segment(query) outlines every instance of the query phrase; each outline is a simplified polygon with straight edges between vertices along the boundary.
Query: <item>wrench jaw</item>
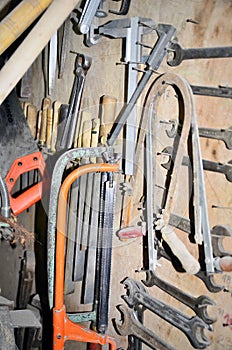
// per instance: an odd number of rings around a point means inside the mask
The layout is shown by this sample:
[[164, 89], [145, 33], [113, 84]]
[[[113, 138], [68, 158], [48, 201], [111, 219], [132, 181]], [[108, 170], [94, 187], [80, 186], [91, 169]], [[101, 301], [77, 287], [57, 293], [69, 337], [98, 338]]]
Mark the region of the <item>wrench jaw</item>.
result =
[[122, 295], [122, 299], [130, 306], [128, 307], [134, 307], [138, 304], [136, 296], [140, 291], [145, 292], [145, 288], [143, 286], [132, 279], [128, 277], [122, 281], [126, 289], [127, 295]]
[[197, 298], [196, 299], [196, 304], [195, 311], [198, 316], [207, 324], [210, 325], [216, 322], [218, 318], [214, 317], [210, 317], [208, 314], [207, 309], [208, 304], [210, 306], [215, 306], [216, 304], [212, 299], [207, 296], [203, 295], [202, 295]]
[[217, 225], [213, 227], [211, 231], [212, 240], [212, 244], [213, 248], [214, 256], [218, 257], [229, 256], [227, 255], [231, 256], [232, 254], [232, 252], [227, 251], [225, 250], [222, 242], [223, 242], [224, 237], [232, 237], [232, 230], [229, 226], [223, 225]]
[[[209, 339], [205, 336], [204, 331], [204, 329], [207, 327], [202, 326], [202, 321], [201, 323], [199, 318], [199, 324], [195, 319], [193, 327], [193, 331], [195, 335], [195, 339], [192, 338], [194, 337], [188, 337], [189, 340], [193, 347], [197, 349], [203, 349], [207, 348], [210, 344], [210, 343]], [[208, 326], [208, 330], [213, 331], [212, 326]]]

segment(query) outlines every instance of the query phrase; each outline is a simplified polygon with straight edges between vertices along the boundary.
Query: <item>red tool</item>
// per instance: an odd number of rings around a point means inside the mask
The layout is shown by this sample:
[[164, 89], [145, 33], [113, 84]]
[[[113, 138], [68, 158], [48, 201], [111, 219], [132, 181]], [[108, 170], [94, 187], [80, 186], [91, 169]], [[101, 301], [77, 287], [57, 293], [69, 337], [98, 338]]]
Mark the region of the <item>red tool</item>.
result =
[[112, 350], [116, 350], [116, 345], [114, 339], [106, 335], [100, 334], [71, 321], [66, 314], [66, 308], [64, 302], [64, 277], [65, 255], [66, 229], [67, 201], [69, 189], [74, 181], [82, 175], [92, 172], [114, 172], [118, 171], [118, 164], [98, 164], [89, 164], [81, 166], [69, 174], [64, 181], [60, 189], [59, 199], [58, 203], [57, 224], [56, 249], [55, 287], [55, 301], [53, 311], [53, 323], [54, 327], [53, 342], [53, 350], [60, 350], [64, 349], [65, 341], [72, 340], [82, 342], [93, 343], [103, 345], [108, 343]]
[[[38, 146], [32, 135], [21, 107], [16, 94], [13, 90], [8, 97], [4, 101], [0, 107], [0, 162], [1, 176], [5, 179], [9, 192], [11, 210], [16, 216], [34, 204], [41, 199], [42, 193], [42, 179], [44, 175], [45, 167], [45, 163], [42, 155], [39, 151]], [[25, 174], [30, 172], [37, 169], [37, 180], [30, 183], [29, 186], [20, 190], [17, 184], [19, 179]]]

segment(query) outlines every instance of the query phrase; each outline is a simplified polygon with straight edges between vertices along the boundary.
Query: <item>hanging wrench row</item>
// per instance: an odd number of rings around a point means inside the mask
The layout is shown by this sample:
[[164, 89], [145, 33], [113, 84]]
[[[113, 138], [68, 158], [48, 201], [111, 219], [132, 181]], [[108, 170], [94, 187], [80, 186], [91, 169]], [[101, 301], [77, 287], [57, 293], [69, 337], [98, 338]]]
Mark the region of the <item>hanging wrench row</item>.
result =
[[[142, 284], [128, 277], [123, 283], [126, 287], [127, 291], [127, 295], [121, 297], [126, 301], [130, 308], [136, 308], [137, 305], [141, 305], [145, 310], [147, 309], [154, 313], [168, 322], [182, 331], [186, 335], [193, 347], [199, 349], [203, 349], [207, 347], [210, 343], [206, 336], [203, 334], [204, 329], [212, 330], [210, 326], [206, 324], [203, 320], [196, 316], [190, 318], [178, 310], [153, 297], [148, 294]], [[120, 334], [120, 326], [118, 323], [117, 328]], [[146, 328], [141, 324], [140, 328], [143, 329]], [[125, 314], [123, 319], [125, 321]], [[125, 327], [124, 330], [125, 333]]]

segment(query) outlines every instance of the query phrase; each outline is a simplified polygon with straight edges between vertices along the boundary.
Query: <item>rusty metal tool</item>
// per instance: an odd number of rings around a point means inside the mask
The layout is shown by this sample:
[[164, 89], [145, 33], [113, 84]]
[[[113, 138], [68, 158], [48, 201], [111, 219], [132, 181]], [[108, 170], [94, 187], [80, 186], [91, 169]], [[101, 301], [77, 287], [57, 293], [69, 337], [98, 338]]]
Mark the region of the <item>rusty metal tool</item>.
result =
[[208, 96], [218, 97], [227, 98], [232, 98], [232, 88], [230, 87], [222, 86], [216, 87], [212, 87], [200, 86], [190, 85], [193, 92], [193, 94], [197, 95]]
[[77, 159], [92, 157], [101, 157], [103, 153], [107, 152], [106, 147], [98, 147], [94, 148], [77, 148], [69, 150], [60, 155], [51, 171], [52, 171], [51, 182], [51, 188], [48, 209], [47, 207], [48, 213], [48, 262], [47, 266], [48, 274], [48, 289], [49, 303], [50, 307], [53, 307], [54, 291], [54, 273], [55, 263], [54, 259], [55, 255], [55, 240], [56, 224], [57, 210], [57, 206], [59, 191], [62, 181], [65, 170], [68, 164], [69, 164]]
[[156, 275], [158, 274], [152, 274], [150, 278], [149, 279], [149, 283], [146, 282], [148, 281], [144, 281], [144, 284], [149, 287], [151, 287], [155, 285], [182, 303], [186, 305], [194, 311], [198, 317], [200, 317], [205, 323], [210, 324], [215, 323], [216, 319], [209, 316], [207, 312], [207, 306], [210, 305], [215, 305], [215, 303], [212, 299], [205, 295], [202, 295], [198, 297], [194, 297], [171, 284], [163, 280]]
[[[2, 126], [0, 132], [1, 139], [0, 144], [0, 158], [2, 159], [1, 166], [1, 175], [5, 180], [9, 193], [11, 210], [16, 216], [40, 200], [42, 195], [42, 179], [45, 169], [45, 163], [42, 154], [39, 150], [38, 146], [32, 135], [24, 114], [20, 105], [15, 91], [13, 90], [0, 107], [0, 123]], [[21, 193], [15, 192], [17, 189], [17, 184], [21, 177], [33, 170], [37, 170], [41, 176], [39, 181], [27, 188]]]
[[98, 343], [102, 345], [108, 343], [112, 350], [116, 350], [116, 345], [114, 339], [105, 335], [99, 334], [87, 328], [85, 328], [70, 320], [67, 315], [64, 300], [64, 272], [65, 256], [66, 226], [67, 204], [67, 199], [69, 190], [72, 184], [76, 179], [84, 174], [92, 172], [113, 172], [118, 171], [118, 164], [111, 165], [109, 164], [88, 164], [80, 167], [71, 172], [65, 179], [60, 189], [58, 204], [57, 221], [56, 259], [55, 278], [55, 299], [53, 311], [53, 323], [54, 327], [53, 340], [53, 350], [60, 350], [64, 349], [65, 343], [67, 340], [71, 340], [85, 342]]
[[231, 150], [232, 148], [232, 127], [230, 127], [226, 129], [220, 129], [208, 128], [200, 127], [198, 128], [199, 132], [199, 136], [201, 137], [219, 140], [223, 141], [225, 144], [227, 149]]
[[162, 339], [155, 333], [149, 329], [144, 326], [136, 317], [134, 311], [130, 309], [124, 305], [118, 305], [118, 309], [121, 314], [121, 321], [115, 321], [115, 327], [118, 333], [123, 336], [131, 335], [137, 338], [154, 350], [176, 350], [172, 345], [167, 343], [166, 341]]
[[226, 225], [216, 225], [211, 229], [212, 243], [214, 255], [217, 257], [231, 256], [232, 254], [232, 252], [230, 251], [225, 250], [224, 246], [223, 245], [223, 239], [226, 237], [232, 237], [232, 228]]
[[68, 16], [66, 20], [64, 22], [62, 26], [59, 31], [59, 32], [62, 31], [61, 37], [60, 50], [58, 54], [59, 56], [58, 76], [58, 79], [62, 79], [64, 74], [66, 59], [67, 59], [67, 55], [70, 50], [70, 42], [71, 22], [71, 16]]
[[78, 122], [79, 112], [84, 85], [85, 79], [87, 72], [91, 65], [92, 59], [91, 57], [83, 54], [78, 53], [76, 58], [74, 71], [75, 77], [73, 85], [67, 117], [60, 143], [56, 145], [56, 149], [58, 150], [71, 148], [73, 144], [75, 136], [77, 124]]
[[210, 326], [206, 324], [203, 320], [196, 316], [190, 318], [178, 310], [171, 306], [166, 304], [152, 296], [147, 293], [144, 287], [141, 283], [130, 278], [126, 278], [123, 282], [127, 290], [127, 295], [123, 295], [122, 298], [126, 301], [128, 305], [132, 308], [136, 305], [142, 305], [144, 308], [149, 310], [165, 320], [182, 331], [187, 337], [193, 347], [197, 349], [203, 349], [207, 347], [210, 343], [206, 336], [203, 334], [204, 329], [211, 330]]
[[196, 48], [186, 49], [182, 47], [180, 43], [176, 42], [172, 42], [168, 50], [172, 53], [173, 57], [169, 58], [168, 58], [167, 62], [169, 66], [177, 66], [181, 64], [183, 60], [198, 59], [223, 58], [225, 58], [232, 57], [232, 46], [224, 47], [220, 47], [200, 48]]

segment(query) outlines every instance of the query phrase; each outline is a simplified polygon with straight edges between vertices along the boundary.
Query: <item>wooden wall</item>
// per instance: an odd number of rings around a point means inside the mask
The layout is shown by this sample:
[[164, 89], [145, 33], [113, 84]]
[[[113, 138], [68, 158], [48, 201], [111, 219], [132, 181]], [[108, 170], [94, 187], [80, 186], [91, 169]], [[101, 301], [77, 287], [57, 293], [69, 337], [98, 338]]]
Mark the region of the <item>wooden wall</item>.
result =
[[[193, 47], [228, 46], [232, 43], [232, 29], [231, 25], [232, 11], [232, 2], [228, 0], [156, 0], [132, 0], [128, 18], [135, 16], [152, 18], [155, 23], [162, 23], [171, 24], [176, 28], [179, 41], [184, 48]], [[125, 66], [115, 64], [122, 59], [122, 40], [102, 37], [96, 45], [88, 48], [83, 43], [83, 36], [72, 32], [70, 38], [70, 51], [80, 52], [92, 56], [93, 62], [86, 78], [86, 82], [82, 104], [82, 109], [91, 110], [94, 117], [98, 114], [100, 97], [105, 94], [116, 97], [118, 102], [117, 110], [119, 111], [123, 103], [125, 82]], [[223, 325], [232, 322], [232, 275], [228, 272], [216, 275], [215, 280], [220, 284], [224, 284], [228, 292], [210, 293], [202, 282], [198, 279], [185, 273], [176, 272], [170, 263], [164, 259], [160, 259], [157, 271], [158, 275], [173, 284], [196, 297], [202, 294], [210, 296], [215, 302], [215, 306], [209, 307], [209, 313], [217, 317], [217, 321], [213, 326], [214, 332], [204, 332], [212, 342], [208, 349], [213, 350], [232, 349], [232, 326]], [[120, 282], [127, 276], [139, 280], [145, 279], [145, 272], [135, 272], [143, 267], [142, 246], [141, 237], [130, 241], [122, 242], [115, 236], [114, 241], [110, 306], [110, 322], [108, 333], [116, 338], [119, 346], [126, 349], [127, 339], [117, 335], [112, 324], [111, 319], [121, 319], [116, 305], [125, 303], [120, 296], [126, 292]], [[208, 60], [193, 60], [185, 61], [178, 67], [169, 67], [164, 59], [157, 73], [172, 72], [180, 75], [194, 85], [219, 86], [232, 86], [231, 58]], [[220, 224], [231, 226], [232, 200], [232, 184], [221, 174], [205, 172], [205, 180], [207, 195], [210, 227]], [[194, 96], [199, 126], [225, 129], [231, 126], [231, 114], [232, 101], [228, 99]], [[162, 338], [171, 343], [173, 347], [180, 350], [193, 349], [184, 334], [164, 321], [154, 315], [146, 315], [144, 323]], [[68, 103], [74, 76], [73, 73], [75, 54], [68, 53], [67, 62], [63, 79], [57, 80], [54, 93], [51, 97], [53, 101], [58, 100], [64, 103]], [[223, 163], [232, 159], [230, 152], [221, 141], [205, 139], [201, 139], [202, 154], [205, 159]], [[41, 55], [33, 65], [34, 79], [31, 100], [39, 110], [44, 94], [44, 86], [42, 80]], [[153, 287], [148, 291], [156, 297], [176, 307], [190, 316], [194, 315], [190, 310], [157, 288]], [[180, 214], [184, 214], [185, 193], [180, 190], [178, 195], [180, 206]], [[74, 297], [68, 297], [67, 302], [70, 308], [76, 307], [77, 293]], [[140, 218], [140, 213], [135, 206], [133, 222], [136, 223]], [[117, 8], [118, 3], [107, 0], [105, 6]], [[100, 23], [121, 17], [110, 14]], [[228, 249], [232, 247], [231, 239], [225, 240]], [[181, 238], [187, 241], [183, 233], [179, 233]], [[226, 208], [212, 208], [212, 205], [221, 206]], [[118, 200], [122, 194], [118, 190]]]

